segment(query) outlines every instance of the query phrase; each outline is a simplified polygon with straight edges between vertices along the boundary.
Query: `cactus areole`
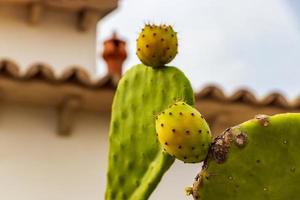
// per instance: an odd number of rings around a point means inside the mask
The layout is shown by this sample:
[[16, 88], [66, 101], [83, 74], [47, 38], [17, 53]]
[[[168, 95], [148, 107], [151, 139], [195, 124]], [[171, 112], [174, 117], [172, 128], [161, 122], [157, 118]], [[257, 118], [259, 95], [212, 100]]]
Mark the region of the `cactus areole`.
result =
[[162, 67], [174, 59], [177, 53], [178, 45], [177, 34], [171, 26], [165, 25], [145, 25], [138, 37], [137, 42], [137, 50], [136, 54], [143, 64], [150, 66], [155, 68]]

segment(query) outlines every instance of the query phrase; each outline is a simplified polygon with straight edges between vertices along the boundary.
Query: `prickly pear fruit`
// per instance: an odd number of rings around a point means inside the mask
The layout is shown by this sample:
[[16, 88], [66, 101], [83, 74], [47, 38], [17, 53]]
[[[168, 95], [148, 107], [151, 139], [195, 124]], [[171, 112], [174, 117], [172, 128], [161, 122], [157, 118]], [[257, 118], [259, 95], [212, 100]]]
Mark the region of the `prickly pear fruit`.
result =
[[137, 55], [143, 64], [153, 67], [159, 67], [163, 66], [173, 60], [177, 53], [178, 40], [177, 39], [177, 34], [171, 26], [163, 25], [145, 25], [138, 37], [137, 42]]
[[210, 148], [208, 157], [205, 161], [201, 171], [193, 185], [192, 193], [195, 200], [214, 200], [218, 199], [231, 200], [241, 199], [246, 200], [286, 200], [284, 199], [295, 200], [300, 199], [299, 189], [300, 181], [300, 147], [299, 143], [300, 139], [300, 113], [288, 113], [286, 114], [281, 114], [269, 117], [261, 115], [254, 119], [232, 128], [228, 129], [220, 136], [215, 138]]
[[199, 112], [194, 108], [184, 102], [180, 101], [175, 103], [165, 110], [159, 114], [156, 118], [156, 130], [159, 142], [160, 142], [166, 152], [178, 159], [183, 161], [187, 163], [193, 163], [200, 162], [204, 160], [207, 154], [209, 146], [211, 142], [212, 138], [211, 132], [208, 125], [205, 120]]

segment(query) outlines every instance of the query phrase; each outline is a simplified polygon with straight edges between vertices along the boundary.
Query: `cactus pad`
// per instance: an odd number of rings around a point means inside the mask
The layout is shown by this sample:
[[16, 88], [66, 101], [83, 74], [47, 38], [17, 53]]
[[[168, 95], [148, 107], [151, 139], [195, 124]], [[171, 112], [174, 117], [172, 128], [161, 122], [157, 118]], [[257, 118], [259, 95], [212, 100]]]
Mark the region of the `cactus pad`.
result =
[[163, 152], [159, 143], [156, 137], [155, 126], [155, 116], [166, 107], [178, 99], [182, 100], [193, 106], [194, 102], [194, 94], [189, 82], [182, 72], [173, 67], [167, 67], [156, 69], [141, 64], [129, 69], [120, 81], [113, 102], [109, 138], [110, 143], [108, 171], [107, 176], [107, 187], [105, 197], [106, 200], [144, 200], [148, 198], [159, 182], [165, 171], [170, 167], [174, 160], [171, 156]]
[[204, 164], [203, 168], [193, 185], [193, 189], [192, 193], [195, 199], [208, 200], [214, 200], [218, 199], [231, 200], [241, 199], [246, 200], [295, 200], [300, 199], [299, 189], [300, 181], [300, 113], [282, 114], [270, 117], [264, 116], [258, 116], [254, 119], [227, 130], [220, 136], [215, 139], [210, 148], [208, 157]]
[[208, 125], [200, 113], [194, 108], [181, 101], [175, 103], [166, 109], [157, 116], [156, 121], [156, 129], [158, 136], [158, 138], [165, 151], [186, 163], [193, 163], [200, 162], [204, 160], [207, 154], [212, 138], [210, 130]]
[[177, 39], [177, 34], [171, 26], [163, 25], [158, 26], [156, 25], [145, 25], [145, 26], [139, 35], [137, 41], [137, 55], [142, 62], [143, 63], [148, 66], [155, 67], [161, 67], [173, 60], [177, 53], [178, 40]]

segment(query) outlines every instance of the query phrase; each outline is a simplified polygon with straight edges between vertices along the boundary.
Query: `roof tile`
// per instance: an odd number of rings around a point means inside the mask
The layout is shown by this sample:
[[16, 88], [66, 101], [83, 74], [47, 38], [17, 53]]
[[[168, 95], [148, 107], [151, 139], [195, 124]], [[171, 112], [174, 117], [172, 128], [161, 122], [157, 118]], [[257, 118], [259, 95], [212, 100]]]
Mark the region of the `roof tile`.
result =
[[[64, 70], [61, 76], [57, 77], [52, 69], [49, 65], [42, 63], [37, 63], [32, 65], [22, 74], [19, 66], [14, 62], [8, 59], [2, 59], [0, 62], [0, 76], [4, 76], [16, 79], [27, 81], [36, 79], [54, 83], [65, 83], [74, 84], [92, 89], [98, 89], [102, 88], [107, 87], [114, 89], [116, 88], [117, 81], [113, 77], [108, 74], [105, 76], [95, 80], [92, 80], [88, 72], [83, 69], [79, 66], [71, 66]], [[208, 85], [199, 91], [195, 93], [196, 100], [208, 99], [227, 102], [232, 103], [242, 103], [260, 106], [272, 106], [284, 108], [291, 108], [296, 109], [300, 108], [300, 97], [299, 97], [293, 101], [288, 101], [282, 94], [274, 92], [267, 95], [261, 99], [256, 98], [254, 94], [250, 91], [246, 89], [240, 89], [236, 91], [230, 96], [226, 96], [221, 88], [217, 86], [213, 85]]]

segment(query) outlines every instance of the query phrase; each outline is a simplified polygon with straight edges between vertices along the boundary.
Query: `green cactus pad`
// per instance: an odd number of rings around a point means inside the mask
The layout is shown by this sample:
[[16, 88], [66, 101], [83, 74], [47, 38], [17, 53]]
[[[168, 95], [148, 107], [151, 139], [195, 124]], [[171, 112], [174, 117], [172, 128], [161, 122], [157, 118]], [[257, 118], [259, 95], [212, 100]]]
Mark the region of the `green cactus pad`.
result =
[[155, 116], [163, 109], [177, 100], [182, 100], [193, 106], [194, 102], [194, 94], [189, 82], [182, 72], [174, 67], [167, 67], [156, 69], [140, 64], [127, 71], [121, 80], [118, 86], [113, 103], [109, 137], [110, 146], [109, 149], [109, 160], [107, 178], [107, 187], [105, 197], [106, 200], [144, 200], [148, 198], [159, 182], [163, 174], [173, 163], [174, 159], [166, 153], [164, 153], [156, 137], [155, 126]]
[[296, 200], [300, 199], [299, 189], [300, 183], [300, 113], [282, 114], [270, 117], [264, 116], [258, 116], [254, 119], [227, 130], [220, 136], [215, 139], [210, 149], [210, 152], [201, 172], [197, 177], [193, 185], [193, 192], [194, 199], [209, 200], [223, 199], [224, 200], [235, 200], [239, 199], [246, 200]]
[[165, 151], [186, 163], [194, 163], [203, 161], [206, 157], [209, 147], [211, 143], [212, 137], [209, 127], [202, 115], [194, 108], [186, 104], [185, 102], [180, 101], [175, 103], [166, 109], [157, 116], [156, 121], [156, 129], [158, 138]]

